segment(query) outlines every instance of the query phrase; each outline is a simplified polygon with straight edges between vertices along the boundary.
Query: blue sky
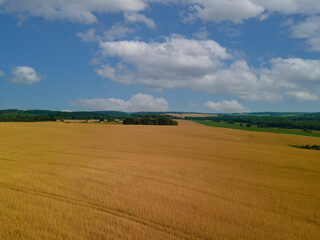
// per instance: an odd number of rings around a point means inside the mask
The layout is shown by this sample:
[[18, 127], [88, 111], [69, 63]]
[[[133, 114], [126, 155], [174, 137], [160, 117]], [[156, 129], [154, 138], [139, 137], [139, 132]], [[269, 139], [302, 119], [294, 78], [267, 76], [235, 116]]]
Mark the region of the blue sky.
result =
[[125, 0], [118, 1], [110, 0], [56, 0], [0, 0], [0, 109], [11, 109], [90, 110], [151, 111], [235, 112], [280, 111], [320, 111], [320, 0], [295, 0], [287, 1], [265, 0]]

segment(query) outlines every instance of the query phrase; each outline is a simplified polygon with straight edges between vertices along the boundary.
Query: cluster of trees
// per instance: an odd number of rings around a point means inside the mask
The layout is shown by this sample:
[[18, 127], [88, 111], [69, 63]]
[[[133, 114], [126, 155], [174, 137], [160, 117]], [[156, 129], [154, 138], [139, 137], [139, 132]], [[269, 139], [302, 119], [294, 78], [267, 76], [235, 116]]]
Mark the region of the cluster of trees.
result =
[[303, 146], [297, 146], [300, 148], [309, 149], [316, 150], [320, 150], [320, 145], [305, 145]]
[[157, 116], [159, 117], [140, 117], [142, 118], [134, 117], [130, 117], [126, 118], [123, 120], [123, 124], [143, 125], [178, 125], [178, 122], [172, 119], [165, 117], [161, 117]]
[[[197, 120], [211, 120], [217, 122], [221, 122], [221, 121], [233, 124], [237, 122], [243, 125], [249, 126], [254, 125], [258, 127], [265, 128], [273, 128], [296, 129], [301, 129], [306, 131], [309, 130], [320, 130], [320, 114], [315, 114], [309, 113], [311, 114], [299, 114], [292, 116], [271, 116], [261, 115], [263, 116], [255, 115], [219, 115], [215, 117], [197, 118]], [[195, 117], [191, 119], [196, 119]]]

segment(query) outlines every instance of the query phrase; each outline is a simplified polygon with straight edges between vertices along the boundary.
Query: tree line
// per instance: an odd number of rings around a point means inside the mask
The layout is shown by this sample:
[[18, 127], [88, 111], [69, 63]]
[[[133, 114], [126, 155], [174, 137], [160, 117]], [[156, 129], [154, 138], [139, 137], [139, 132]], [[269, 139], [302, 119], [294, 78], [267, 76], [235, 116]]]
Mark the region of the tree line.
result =
[[320, 145], [307, 145], [309, 144], [300, 146], [291, 145], [294, 147], [306, 149], [315, 150], [320, 150]]
[[13, 116], [9, 117], [0, 117], [0, 122], [33, 122], [50, 121], [57, 121], [57, 118], [54, 116]]
[[89, 112], [68, 112], [60, 111], [38, 110], [25, 110], [27, 111], [12, 109], [10, 110], [0, 110], [0, 122], [28, 122], [45, 121], [68, 120], [88, 120], [105, 118], [106, 119], [117, 119], [127, 117], [131, 115], [128, 113], [114, 111], [110, 111], [104, 112], [105, 111]]
[[197, 118], [186, 118], [192, 120], [210, 120], [216, 122], [226, 122], [232, 124], [236, 123], [249, 124], [249, 126], [254, 125], [258, 127], [265, 128], [276, 128], [293, 129], [314, 130], [320, 130], [320, 114], [300, 114], [302, 115], [290, 116], [286, 117], [272, 116], [258, 116], [252, 115], [254, 116], [246, 115], [245, 116], [239, 115], [219, 115], [215, 117]]
[[50, 121], [54, 121], [61, 120], [59, 121], [70, 120], [91, 120], [96, 119], [96, 120], [112, 122], [115, 119], [122, 121], [124, 125], [125, 124], [152, 125], [178, 125], [178, 122], [169, 117], [157, 113], [145, 112], [129, 113], [114, 111], [106, 111], [84, 112], [68, 112], [60, 111], [38, 110], [25, 110], [27, 111], [12, 109], [10, 110], [0, 110], [0, 122], [31, 122]]
[[161, 117], [143, 117], [142, 118], [136, 117], [130, 117], [126, 118], [123, 120], [123, 124], [140, 125], [178, 125], [178, 122], [172, 119], [165, 117]]

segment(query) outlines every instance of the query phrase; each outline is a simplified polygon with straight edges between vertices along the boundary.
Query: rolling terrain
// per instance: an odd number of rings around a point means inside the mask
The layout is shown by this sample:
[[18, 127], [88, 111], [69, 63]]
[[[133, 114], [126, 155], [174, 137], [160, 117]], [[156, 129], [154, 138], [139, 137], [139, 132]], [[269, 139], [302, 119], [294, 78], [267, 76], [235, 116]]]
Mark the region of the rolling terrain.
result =
[[239, 123], [234, 123], [232, 124], [224, 122], [218, 122], [203, 120], [193, 120], [194, 122], [208, 126], [214, 127], [225, 128], [235, 129], [248, 131], [267, 132], [276, 133], [289, 134], [305, 136], [314, 137], [320, 137], [320, 131], [318, 130], [308, 130], [304, 131], [300, 129], [285, 129], [266, 127], [260, 127], [254, 126], [246, 127], [246, 123], [245, 125], [244, 123], [242, 127]]
[[268, 239], [289, 240], [299, 239], [317, 240], [320, 234], [320, 152], [290, 147], [289, 145], [320, 144], [319, 138], [208, 127], [188, 121], [179, 120], [179, 126], [145, 126], [65, 123], [59, 122], [13, 123], [0, 123], [0, 239], [93, 239], [163, 239]]

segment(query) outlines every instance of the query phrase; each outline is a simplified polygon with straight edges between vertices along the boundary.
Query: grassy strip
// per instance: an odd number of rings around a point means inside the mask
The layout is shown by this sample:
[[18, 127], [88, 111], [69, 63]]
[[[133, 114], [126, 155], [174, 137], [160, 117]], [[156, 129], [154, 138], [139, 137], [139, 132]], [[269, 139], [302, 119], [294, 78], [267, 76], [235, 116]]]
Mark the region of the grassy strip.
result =
[[209, 120], [191, 120], [197, 123], [209, 126], [216, 127], [234, 129], [250, 131], [265, 132], [278, 133], [287, 134], [298, 135], [316, 137], [320, 137], [320, 131], [316, 131], [314, 130], [311, 132], [306, 132], [300, 129], [289, 129], [269, 128], [261, 128], [254, 125], [250, 127], [246, 127], [246, 124], [242, 124], [245, 126], [240, 126], [240, 123], [230, 124], [231, 123], [221, 122], [216, 122]]

